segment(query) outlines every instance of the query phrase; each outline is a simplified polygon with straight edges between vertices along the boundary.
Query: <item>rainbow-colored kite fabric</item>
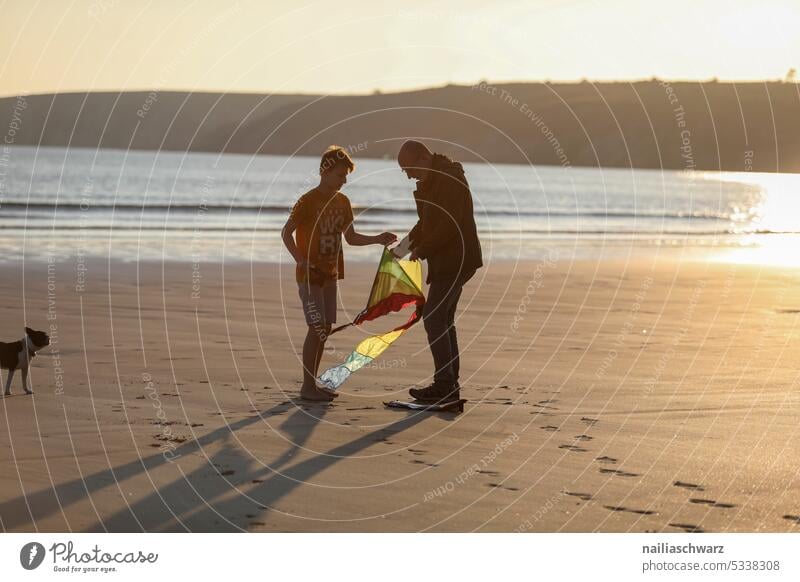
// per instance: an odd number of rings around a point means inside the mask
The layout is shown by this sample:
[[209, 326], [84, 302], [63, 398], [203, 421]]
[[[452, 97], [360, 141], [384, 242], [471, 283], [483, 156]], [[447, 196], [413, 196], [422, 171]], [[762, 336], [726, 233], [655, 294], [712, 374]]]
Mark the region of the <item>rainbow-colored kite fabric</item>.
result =
[[384, 248], [366, 308], [360, 313], [352, 323], [334, 329], [331, 333], [335, 333], [351, 325], [358, 325], [390, 313], [399, 311], [408, 306], [415, 305], [415, 311], [406, 323], [386, 333], [369, 337], [361, 342], [342, 364], [329, 368], [318, 379], [322, 385], [334, 390], [340, 387], [352, 373], [366, 366], [379, 356], [410, 327], [420, 320], [425, 300], [422, 290], [422, 273], [420, 261], [399, 260], [389, 249]]

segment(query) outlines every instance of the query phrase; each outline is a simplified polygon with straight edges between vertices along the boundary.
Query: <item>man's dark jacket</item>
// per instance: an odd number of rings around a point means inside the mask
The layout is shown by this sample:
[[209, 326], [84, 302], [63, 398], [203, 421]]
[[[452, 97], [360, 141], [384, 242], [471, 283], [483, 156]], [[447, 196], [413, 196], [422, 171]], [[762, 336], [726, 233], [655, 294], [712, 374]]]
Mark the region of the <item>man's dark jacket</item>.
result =
[[414, 194], [419, 220], [410, 233], [411, 247], [419, 258], [428, 260], [428, 283], [437, 280], [451, 279], [461, 276], [469, 279], [482, 264], [482, 254], [474, 217], [472, 196], [461, 164], [439, 154], [434, 154], [431, 171], [427, 179], [420, 182]]

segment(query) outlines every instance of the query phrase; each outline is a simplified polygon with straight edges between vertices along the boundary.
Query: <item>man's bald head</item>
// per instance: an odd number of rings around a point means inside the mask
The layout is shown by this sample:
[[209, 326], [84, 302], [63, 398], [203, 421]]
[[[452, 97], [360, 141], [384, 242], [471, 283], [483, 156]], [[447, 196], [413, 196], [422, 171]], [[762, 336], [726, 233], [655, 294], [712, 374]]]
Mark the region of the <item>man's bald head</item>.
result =
[[423, 180], [428, 176], [433, 160], [433, 153], [421, 142], [414, 140], [408, 140], [402, 145], [398, 154], [398, 163], [402, 169], [410, 179]]
[[430, 151], [422, 142], [414, 140], [407, 140], [401, 147], [398, 155], [398, 159], [409, 156], [418, 157], [424, 155], [433, 155]]

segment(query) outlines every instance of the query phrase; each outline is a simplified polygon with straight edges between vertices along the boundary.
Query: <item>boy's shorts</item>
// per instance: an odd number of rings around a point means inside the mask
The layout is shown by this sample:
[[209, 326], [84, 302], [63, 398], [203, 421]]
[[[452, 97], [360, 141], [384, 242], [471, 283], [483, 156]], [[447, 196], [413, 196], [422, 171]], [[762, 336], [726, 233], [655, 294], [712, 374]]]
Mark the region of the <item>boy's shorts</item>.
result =
[[299, 292], [307, 325], [311, 326], [320, 325], [331, 325], [336, 322], [337, 300], [337, 279], [326, 280], [322, 285], [317, 285], [305, 283], [298, 283]]

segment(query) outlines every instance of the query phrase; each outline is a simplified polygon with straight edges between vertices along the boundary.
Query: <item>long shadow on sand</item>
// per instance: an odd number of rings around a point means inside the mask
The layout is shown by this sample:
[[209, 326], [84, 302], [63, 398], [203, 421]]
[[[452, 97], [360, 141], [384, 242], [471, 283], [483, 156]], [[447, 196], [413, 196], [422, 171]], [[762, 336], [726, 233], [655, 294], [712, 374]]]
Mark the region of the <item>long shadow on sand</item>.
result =
[[[372, 446], [387, 434], [397, 434], [421, 422], [427, 415], [410, 413], [394, 423], [307, 459], [284, 470], [303, 446], [328, 409], [327, 405], [311, 405], [308, 410], [298, 408], [279, 427], [289, 435], [290, 446], [273, 462], [260, 464], [243, 451], [232, 438], [233, 433], [269, 417], [287, 411], [285, 402], [265, 411], [226, 425], [177, 448], [174, 453], [181, 456], [200, 452], [204, 447], [221, 442], [224, 446], [212, 455], [207, 462], [186, 475], [181, 471], [179, 459], [175, 464], [179, 477], [108, 517], [102, 516], [86, 531], [241, 531], [253, 520], [263, 520], [279, 500], [343, 458], [351, 456]], [[172, 463], [161, 452], [110, 468], [11, 500], [0, 504], [0, 516], [6, 529], [33, 530], [35, 521], [63, 512], [65, 523], [69, 525], [69, 506], [106, 489], [113, 494], [112, 488], [121, 487], [124, 492], [126, 481]]]

